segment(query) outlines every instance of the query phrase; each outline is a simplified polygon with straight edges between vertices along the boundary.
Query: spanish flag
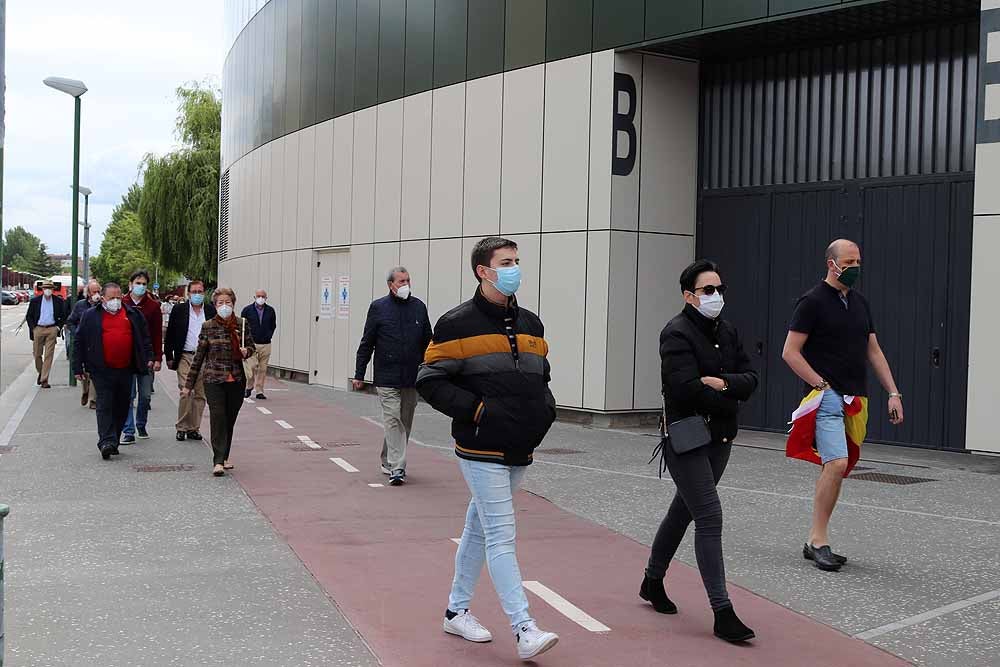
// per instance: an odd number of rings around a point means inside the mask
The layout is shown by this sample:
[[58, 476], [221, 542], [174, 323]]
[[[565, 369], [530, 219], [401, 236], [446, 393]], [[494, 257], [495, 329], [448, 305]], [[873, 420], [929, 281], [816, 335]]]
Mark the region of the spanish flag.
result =
[[[822, 392], [813, 389], [802, 401], [797, 409], [793, 412], [791, 423], [792, 427], [786, 445], [786, 456], [811, 462], [819, 465], [823, 464], [815, 447], [816, 414], [822, 399]], [[860, 447], [866, 436], [868, 416], [868, 399], [864, 397], [845, 396], [844, 417], [848, 451], [848, 465], [843, 477], [848, 476], [860, 457]]]

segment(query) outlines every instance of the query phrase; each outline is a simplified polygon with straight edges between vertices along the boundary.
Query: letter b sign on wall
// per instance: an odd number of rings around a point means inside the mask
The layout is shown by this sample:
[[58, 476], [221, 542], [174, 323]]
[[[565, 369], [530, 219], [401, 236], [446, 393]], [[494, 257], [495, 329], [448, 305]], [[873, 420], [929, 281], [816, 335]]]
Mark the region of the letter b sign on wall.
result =
[[[628, 176], [634, 170], [637, 154], [637, 134], [634, 122], [637, 109], [637, 92], [635, 80], [631, 75], [616, 72], [614, 76], [614, 92], [612, 166], [612, 174], [618, 176]], [[627, 137], [627, 151], [622, 156], [621, 141]]]

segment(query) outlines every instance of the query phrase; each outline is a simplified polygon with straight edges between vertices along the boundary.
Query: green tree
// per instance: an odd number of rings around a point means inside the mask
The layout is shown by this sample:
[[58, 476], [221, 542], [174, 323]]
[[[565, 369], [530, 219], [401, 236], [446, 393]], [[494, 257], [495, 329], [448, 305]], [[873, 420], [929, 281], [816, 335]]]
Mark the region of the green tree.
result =
[[138, 211], [142, 234], [155, 259], [167, 270], [212, 280], [216, 277], [221, 131], [221, 97], [218, 90], [208, 84], [193, 84], [176, 90], [179, 101], [176, 134], [182, 145], [179, 149], [163, 156], [147, 155], [144, 161], [144, 175]]
[[14, 270], [31, 273], [43, 277], [48, 277], [60, 273], [60, 267], [55, 264], [48, 255], [48, 251], [45, 244], [37, 237], [20, 226], [18, 226], [7, 230], [4, 242], [4, 253], [5, 263]]
[[[102, 241], [99, 254], [91, 259], [91, 267], [94, 277], [102, 283], [113, 281], [127, 287], [129, 277], [133, 271], [142, 268], [152, 271], [153, 261], [145, 245], [138, 217], [134, 211], [125, 210], [115, 216], [109, 225]], [[116, 207], [116, 214], [122, 206]]]

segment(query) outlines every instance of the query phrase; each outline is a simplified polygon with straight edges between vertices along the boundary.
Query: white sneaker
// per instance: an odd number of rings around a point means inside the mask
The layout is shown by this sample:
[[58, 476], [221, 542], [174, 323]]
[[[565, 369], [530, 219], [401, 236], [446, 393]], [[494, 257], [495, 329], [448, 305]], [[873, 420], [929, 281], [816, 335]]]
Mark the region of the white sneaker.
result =
[[519, 626], [516, 636], [519, 657], [523, 660], [530, 660], [554, 647], [560, 638], [554, 633], [540, 630], [532, 620]]
[[492, 641], [492, 634], [467, 610], [459, 613], [452, 619], [445, 618], [443, 626], [444, 632], [459, 636], [471, 642], [483, 643]]

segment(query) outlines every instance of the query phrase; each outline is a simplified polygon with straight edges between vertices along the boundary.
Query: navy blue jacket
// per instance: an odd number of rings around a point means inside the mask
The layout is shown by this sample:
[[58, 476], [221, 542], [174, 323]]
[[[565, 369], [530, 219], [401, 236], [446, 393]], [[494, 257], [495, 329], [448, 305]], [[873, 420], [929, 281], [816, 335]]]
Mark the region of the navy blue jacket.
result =
[[277, 325], [276, 318], [276, 310], [266, 302], [263, 308], [263, 315], [261, 319], [258, 316], [257, 308], [255, 303], [251, 303], [243, 309], [241, 315], [246, 321], [251, 331], [252, 339], [256, 344], [270, 344]]
[[[82, 317], [75, 333], [72, 364], [74, 374], [101, 372], [105, 370], [102, 319], [104, 312], [103, 307], [96, 307], [86, 311]], [[133, 371], [138, 374], [145, 374], [149, 372], [148, 363], [153, 360], [153, 354], [151, 341], [146, 320], [142, 312], [122, 303], [132, 327], [133, 353], [132, 363]]]
[[418, 368], [423, 361], [425, 351], [432, 338], [432, 331], [426, 306], [422, 301], [412, 295], [405, 301], [391, 294], [372, 302], [369, 308], [362, 338], [357, 353], [355, 379], [363, 381], [368, 363], [374, 353], [374, 382], [376, 386], [396, 388], [410, 388], [415, 386]]
[[94, 307], [100, 307], [99, 303], [95, 305], [87, 299], [81, 299], [75, 302], [71, 312], [65, 323], [74, 336], [76, 331], [85, 312]]

